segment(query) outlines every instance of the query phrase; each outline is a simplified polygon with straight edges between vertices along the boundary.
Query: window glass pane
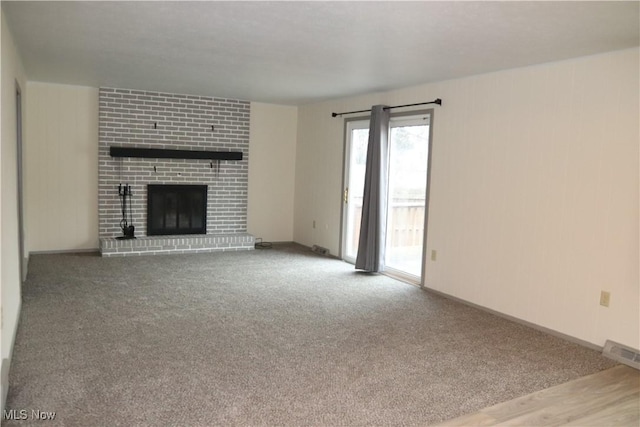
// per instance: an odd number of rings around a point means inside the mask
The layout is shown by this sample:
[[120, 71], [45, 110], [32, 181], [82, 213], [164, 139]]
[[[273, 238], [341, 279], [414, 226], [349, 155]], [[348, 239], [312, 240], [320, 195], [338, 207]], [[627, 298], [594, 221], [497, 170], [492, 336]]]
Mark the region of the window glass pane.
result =
[[419, 277], [421, 277], [423, 248], [426, 189], [427, 179], [429, 125], [405, 125], [392, 127], [390, 134], [389, 157], [389, 191], [387, 229], [386, 266]]

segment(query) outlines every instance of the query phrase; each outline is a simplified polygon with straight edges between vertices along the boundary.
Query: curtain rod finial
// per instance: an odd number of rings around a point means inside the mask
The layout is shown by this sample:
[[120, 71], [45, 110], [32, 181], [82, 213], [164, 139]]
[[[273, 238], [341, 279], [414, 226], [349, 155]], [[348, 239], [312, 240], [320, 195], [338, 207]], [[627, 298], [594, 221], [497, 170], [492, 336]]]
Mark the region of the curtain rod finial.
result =
[[338, 116], [338, 113], [333, 112], [332, 111], [331, 116], [335, 118], [336, 117]]
[[442, 105], [442, 100], [439, 98], [438, 98], [433, 102], [439, 105]]

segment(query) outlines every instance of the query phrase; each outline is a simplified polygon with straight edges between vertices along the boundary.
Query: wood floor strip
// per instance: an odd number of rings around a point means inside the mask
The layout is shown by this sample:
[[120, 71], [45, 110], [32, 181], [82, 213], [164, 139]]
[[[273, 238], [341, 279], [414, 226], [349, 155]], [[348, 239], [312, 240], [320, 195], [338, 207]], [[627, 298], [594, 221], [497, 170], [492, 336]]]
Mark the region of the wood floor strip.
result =
[[600, 394], [597, 397], [584, 395], [572, 395], [558, 398], [555, 404], [551, 404], [537, 410], [529, 412], [518, 417], [497, 420], [501, 425], [518, 426], [562, 426], [574, 421], [586, 415], [594, 415], [605, 410], [610, 406], [634, 393], [629, 391], [627, 387], [611, 393]]
[[443, 426], [480, 426], [503, 425], [513, 426], [604, 425], [613, 426], [640, 425], [640, 372], [625, 365], [620, 365], [613, 368], [515, 399], [486, 408], [476, 413], [460, 417], [441, 424]]
[[483, 410], [486, 413], [500, 421], [514, 418], [520, 414], [524, 414], [541, 409], [556, 402], [560, 398], [570, 398], [571, 396], [580, 395], [594, 390], [593, 381], [597, 381], [598, 389], [605, 388], [617, 384], [625, 378], [626, 371], [624, 366], [619, 366], [608, 370], [572, 381], [512, 400]]
[[611, 426], [628, 426], [637, 427], [640, 423], [640, 392], [636, 392], [608, 407], [603, 410], [584, 417], [580, 417], [569, 423], [565, 426], [584, 427], [601, 427], [606, 425]]
[[435, 427], [471, 427], [488, 426], [492, 426], [496, 425], [496, 419], [487, 414], [483, 412], [477, 412], [475, 413], [459, 417], [434, 426]]
[[[573, 381], [532, 394], [520, 400], [517, 411], [513, 411], [513, 405], [509, 403], [483, 411], [493, 417], [499, 422], [508, 422], [511, 426], [528, 425], [563, 425], [584, 414], [590, 414], [601, 410], [632, 393], [638, 381], [631, 376], [619, 376], [609, 377], [604, 375], [600, 377], [593, 377], [586, 381]], [[618, 381], [612, 382], [615, 377]]]

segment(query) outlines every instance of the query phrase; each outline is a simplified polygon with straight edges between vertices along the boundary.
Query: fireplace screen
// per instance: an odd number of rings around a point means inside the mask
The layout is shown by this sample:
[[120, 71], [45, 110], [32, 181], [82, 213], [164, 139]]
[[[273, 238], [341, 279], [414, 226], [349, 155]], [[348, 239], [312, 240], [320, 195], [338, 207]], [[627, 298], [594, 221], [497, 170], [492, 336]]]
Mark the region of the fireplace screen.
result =
[[206, 234], [207, 185], [148, 185], [147, 214], [147, 235]]

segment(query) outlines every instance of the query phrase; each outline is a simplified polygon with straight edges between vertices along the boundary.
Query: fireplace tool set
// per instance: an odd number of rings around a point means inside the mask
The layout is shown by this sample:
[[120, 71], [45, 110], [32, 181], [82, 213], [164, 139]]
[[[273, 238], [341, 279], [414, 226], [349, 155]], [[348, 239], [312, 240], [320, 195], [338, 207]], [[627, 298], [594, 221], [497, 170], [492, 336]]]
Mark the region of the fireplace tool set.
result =
[[[124, 234], [115, 238], [120, 239], [134, 239], [135, 237], [134, 233], [135, 229], [133, 225], [128, 225], [133, 222], [132, 220], [132, 214], [131, 201], [132, 193], [130, 185], [126, 184], [125, 185], [119, 184], [118, 187], [118, 194], [120, 199], [122, 215], [122, 218], [120, 222], [120, 226]], [[129, 219], [127, 219], [127, 204], [129, 207]]]

